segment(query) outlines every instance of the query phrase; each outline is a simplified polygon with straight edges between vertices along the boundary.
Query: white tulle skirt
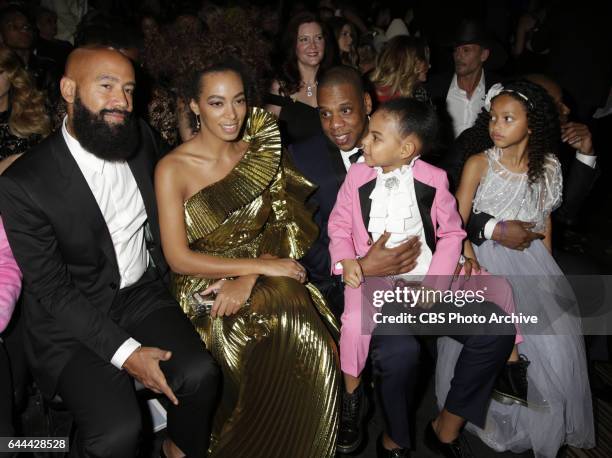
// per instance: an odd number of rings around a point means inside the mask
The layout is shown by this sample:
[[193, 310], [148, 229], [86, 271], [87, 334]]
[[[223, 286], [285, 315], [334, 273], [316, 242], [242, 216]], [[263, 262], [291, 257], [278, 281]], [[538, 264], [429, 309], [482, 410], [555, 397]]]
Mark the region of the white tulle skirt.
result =
[[[528, 368], [528, 407], [517, 405], [505, 405], [491, 400], [484, 430], [468, 423], [467, 429], [496, 451], [522, 452], [531, 448], [536, 457], [555, 457], [560, 447], [565, 444], [581, 448], [589, 448], [595, 445], [593, 413], [584, 344], [574, 293], [558, 266], [539, 239], [526, 250], [522, 251], [508, 249], [491, 241], [485, 242], [479, 247], [474, 246], [479, 263], [491, 273], [505, 276], [512, 284], [517, 314], [521, 313], [538, 316], [547, 334], [534, 334], [523, 329], [524, 340], [519, 346], [519, 353], [524, 354], [532, 362]], [[436, 372], [436, 392], [439, 408], [443, 406], [448, 392], [456, 361], [461, 349], [461, 344], [450, 338], [445, 337], [438, 340], [438, 358]]]

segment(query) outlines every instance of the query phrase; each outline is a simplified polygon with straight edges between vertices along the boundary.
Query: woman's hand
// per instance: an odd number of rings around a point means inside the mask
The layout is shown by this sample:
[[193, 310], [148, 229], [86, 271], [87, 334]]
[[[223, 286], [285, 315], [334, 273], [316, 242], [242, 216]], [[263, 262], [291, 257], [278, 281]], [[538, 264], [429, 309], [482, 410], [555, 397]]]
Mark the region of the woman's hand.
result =
[[287, 258], [280, 259], [265, 259], [261, 262], [265, 262], [265, 268], [262, 274], [273, 277], [278, 276], [284, 276], [293, 278], [303, 284], [306, 280], [306, 272], [303, 266], [295, 260]]
[[216, 296], [211, 311], [211, 317], [216, 317], [229, 316], [237, 313], [242, 306], [246, 303], [250, 296], [258, 275], [248, 275], [232, 280], [220, 280], [214, 283], [202, 292], [203, 296], [215, 292]]

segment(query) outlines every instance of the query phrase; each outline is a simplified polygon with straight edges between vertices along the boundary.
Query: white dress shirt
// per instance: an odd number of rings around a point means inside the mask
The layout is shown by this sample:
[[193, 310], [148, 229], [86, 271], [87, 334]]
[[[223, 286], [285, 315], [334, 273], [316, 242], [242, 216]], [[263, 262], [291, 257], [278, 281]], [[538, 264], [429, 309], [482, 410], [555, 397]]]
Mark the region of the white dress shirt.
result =
[[454, 75], [446, 97], [447, 109], [453, 121], [453, 125], [455, 137], [457, 137], [466, 129], [473, 125], [484, 104], [486, 94], [485, 85], [485, 78], [484, 71], [482, 71], [479, 82], [471, 97], [468, 99], [467, 92], [459, 87], [457, 83], [457, 74]]
[[[144, 226], [147, 216], [143, 200], [134, 177], [126, 161], [106, 161], [85, 150], [76, 139], [68, 133], [65, 119], [61, 130], [69, 150], [86, 180], [95, 198], [109, 230], [117, 260], [120, 277], [120, 287], [124, 288], [133, 284], [140, 279], [148, 267], [149, 257], [145, 242]], [[111, 360], [112, 364], [121, 369], [125, 360], [141, 345], [131, 337], [120, 346]]]
[[[349, 151], [347, 151], [339, 150], [347, 173], [349, 169], [352, 164], [350, 161], [349, 157], [353, 154], [358, 152], [360, 148], [356, 147]], [[356, 163], [364, 162], [364, 158], [362, 154], [357, 160]]]
[[[378, 240], [386, 230], [391, 235], [385, 245], [390, 248], [395, 246], [413, 236], [418, 236], [422, 242], [426, 240], [422, 219], [419, 211], [416, 194], [414, 187], [413, 166], [415, 159], [409, 165], [405, 165], [400, 168], [385, 174], [380, 167], [375, 167], [377, 174], [377, 178], [375, 187], [370, 195], [371, 203], [369, 218], [368, 230], [372, 235], [374, 241]], [[420, 281], [427, 273], [432, 260], [432, 252], [427, 244], [423, 243], [414, 269], [403, 276], [412, 281]]]

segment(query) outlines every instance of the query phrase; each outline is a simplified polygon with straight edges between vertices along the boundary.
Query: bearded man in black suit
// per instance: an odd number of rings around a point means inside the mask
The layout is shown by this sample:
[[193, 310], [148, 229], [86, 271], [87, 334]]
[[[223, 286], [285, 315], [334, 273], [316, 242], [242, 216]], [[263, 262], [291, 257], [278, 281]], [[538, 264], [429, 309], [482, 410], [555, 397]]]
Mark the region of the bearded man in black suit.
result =
[[117, 457], [136, 457], [141, 421], [133, 380], [168, 398], [168, 440], [163, 444], [166, 456], [204, 456], [207, 449], [212, 415], [216, 402], [219, 371], [191, 324], [168, 291], [163, 280], [168, 270], [161, 251], [152, 175], [159, 152], [150, 129], [133, 116], [134, 70], [129, 60], [111, 48], [79, 48], [70, 55], [60, 87], [68, 112], [61, 129], [15, 162], [0, 178], [0, 208], [11, 247], [23, 273], [23, 311], [26, 353], [35, 378], [46, 397], [58, 394], [75, 419], [78, 435], [72, 451], [76, 456]]

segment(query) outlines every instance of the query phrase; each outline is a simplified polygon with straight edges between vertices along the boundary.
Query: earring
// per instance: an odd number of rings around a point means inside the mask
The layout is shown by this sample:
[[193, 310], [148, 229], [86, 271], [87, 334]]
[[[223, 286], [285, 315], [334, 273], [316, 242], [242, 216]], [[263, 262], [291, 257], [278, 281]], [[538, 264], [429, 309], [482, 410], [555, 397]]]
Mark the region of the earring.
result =
[[200, 119], [200, 115], [198, 114], [194, 115], [196, 116], [196, 130], [200, 130], [201, 124]]

